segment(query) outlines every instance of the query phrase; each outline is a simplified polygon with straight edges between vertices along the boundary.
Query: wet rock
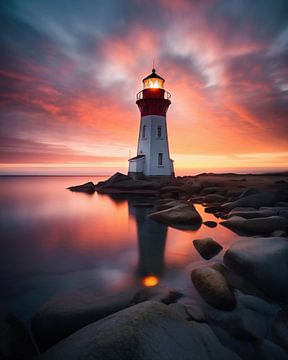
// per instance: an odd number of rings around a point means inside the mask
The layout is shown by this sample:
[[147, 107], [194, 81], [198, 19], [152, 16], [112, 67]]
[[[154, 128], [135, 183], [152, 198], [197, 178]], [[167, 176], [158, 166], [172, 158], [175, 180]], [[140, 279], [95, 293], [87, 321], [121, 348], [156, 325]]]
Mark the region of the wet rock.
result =
[[237, 301], [237, 305], [234, 310], [228, 312], [210, 309], [207, 309], [206, 314], [209, 320], [214, 322], [223, 328], [234, 337], [243, 340], [253, 340], [265, 337], [269, 332], [275, 318], [280, 309], [279, 305], [274, 305], [269, 303], [264, 300], [254, 296], [242, 294], [241, 292], [235, 290], [235, 294]]
[[220, 273], [214, 269], [210, 267], [204, 267], [193, 270], [191, 274], [191, 278], [194, 285], [202, 297], [207, 303], [215, 308], [223, 310], [231, 310], [235, 308], [236, 304], [235, 296], [233, 292], [230, 288], [224, 276]]
[[205, 259], [208, 260], [212, 258], [218, 254], [223, 248], [223, 247], [214, 240], [211, 238], [206, 238], [202, 239], [197, 239], [193, 240], [193, 244], [196, 249], [201, 256]]
[[133, 298], [133, 304], [137, 304], [141, 302], [149, 300], [158, 301], [167, 304], [173, 303], [183, 296], [183, 294], [176, 290], [174, 290], [164, 287], [157, 286], [155, 287], [149, 287], [143, 288], [136, 292], [136, 293]]
[[247, 279], [266, 294], [268, 296], [273, 299], [286, 302], [288, 301], [288, 289], [287, 285], [288, 271], [288, 243], [286, 238], [278, 237], [271, 237], [267, 238], [246, 238], [231, 245], [224, 255], [224, 262], [227, 267]]
[[208, 325], [190, 321], [186, 321], [168, 306], [157, 302], [147, 301], [124, 310], [85, 327], [59, 343], [42, 355], [39, 360], [58, 360], [62, 359], [77, 360], [83, 359], [104, 360], [128, 360], [157, 360], [161, 359], [170, 360], [218, 360], [220, 353], [223, 360], [239, 360], [239, 357], [221, 344]]
[[206, 203], [217, 203], [215, 202], [219, 203], [223, 202], [226, 198], [222, 195], [218, 194], [208, 194], [203, 197], [203, 202]]
[[153, 213], [149, 215], [152, 219], [163, 223], [169, 225], [193, 225], [200, 226], [202, 219], [200, 215], [197, 211], [194, 206], [184, 202], [171, 208]]
[[276, 342], [281, 346], [288, 351], [288, 311], [283, 310], [278, 313], [278, 314], [272, 327], [272, 333]]
[[218, 194], [223, 196], [226, 195], [227, 191], [227, 189], [223, 187], [206, 187], [202, 189], [201, 194], [205, 195], [212, 194]]
[[285, 230], [288, 224], [285, 218], [281, 216], [271, 216], [263, 218], [244, 219], [243, 217], [234, 216], [229, 219], [219, 223], [224, 226], [237, 233], [244, 235], [248, 234], [255, 235], [267, 235], [271, 234], [274, 230]]
[[246, 189], [240, 194], [239, 198], [242, 198], [252, 195], [263, 193], [263, 190], [259, 188], [255, 187], [250, 187]]
[[160, 211], [172, 208], [172, 207], [183, 204], [184, 203], [180, 200], [170, 199], [159, 199], [155, 204], [155, 209], [158, 211]]
[[255, 344], [256, 359], [267, 360], [287, 360], [288, 358], [288, 353], [283, 349], [277, 345], [270, 341], [265, 339], [262, 339]]
[[270, 209], [256, 210], [237, 210], [235, 209], [231, 210], [227, 216], [227, 218], [231, 218], [233, 216], [239, 216], [246, 219], [258, 218], [263, 217], [267, 217], [277, 215], [277, 213], [272, 207], [270, 211]]
[[218, 206], [209, 206], [204, 209], [204, 210], [206, 213], [210, 213], [214, 214], [221, 211], [221, 209], [222, 209], [220, 205]]
[[69, 190], [75, 192], [79, 192], [94, 193], [95, 191], [95, 184], [94, 186], [93, 182], [88, 182], [81, 185], [79, 185], [68, 187]]
[[227, 203], [223, 205], [224, 210], [229, 211], [235, 208], [236, 207], [252, 207], [257, 209], [263, 206], [272, 206], [276, 204], [277, 202], [277, 198], [275, 194], [273, 193], [262, 192], [258, 194], [250, 195], [246, 196], [232, 202]]
[[206, 221], [202, 223], [208, 227], [213, 228], [214, 228], [218, 225], [217, 224], [215, 221]]
[[100, 297], [92, 293], [78, 292], [54, 297], [41, 307], [33, 317], [31, 325], [33, 334], [40, 351], [44, 351], [62, 339], [88, 324], [93, 322], [113, 313], [132, 305], [135, 292], [135, 288], [127, 291], [122, 292], [109, 296], [104, 296]]
[[4, 360], [15, 360], [32, 359], [37, 353], [36, 349], [28, 333], [18, 319], [13, 315], [1, 308], [0, 313], [0, 358]]

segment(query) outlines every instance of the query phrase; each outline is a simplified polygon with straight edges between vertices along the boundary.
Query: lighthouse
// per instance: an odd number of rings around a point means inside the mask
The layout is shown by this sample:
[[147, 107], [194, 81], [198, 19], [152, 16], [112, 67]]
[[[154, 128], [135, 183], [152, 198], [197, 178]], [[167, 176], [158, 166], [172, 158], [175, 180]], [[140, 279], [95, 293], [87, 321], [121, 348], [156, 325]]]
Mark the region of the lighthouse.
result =
[[170, 157], [169, 151], [166, 115], [168, 108], [171, 103], [170, 99], [172, 95], [164, 89], [164, 84], [165, 80], [157, 74], [155, 69], [152, 69], [152, 73], [143, 79], [143, 90], [138, 93], [136, 103], [140, 111], [141, 116], [137, 150], [137, 156], [129, 159], [129, 166], [128, 175], [136, 179], [145, 176], [174, 176], [174, 170], [173, 161]]

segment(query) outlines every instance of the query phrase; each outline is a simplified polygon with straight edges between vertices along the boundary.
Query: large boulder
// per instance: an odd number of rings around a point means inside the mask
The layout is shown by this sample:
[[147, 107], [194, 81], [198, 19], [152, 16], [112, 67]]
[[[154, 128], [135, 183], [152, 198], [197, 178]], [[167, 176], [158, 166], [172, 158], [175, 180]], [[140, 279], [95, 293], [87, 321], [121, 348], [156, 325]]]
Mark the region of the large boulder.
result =
[[95, 184], [94, 186], [93, 182], [89, 182], [79, 185], [68, 187], [69, 190], [74, 192], [78, 192], [93, 193], [95, 192]]
[[208, 260], [212, 258], [218, 254], [223, 248], [223, 247], [214, 240], [211, 238], [205, 238], [201, 239], [197, 239], [193, 240], [193, 244], [194, 246], [198, 252], [204, 259]]
[[27, 360], [32, 359], [37, 353], [36, 349], [27, 331], [16, 317], [3, 309], [1, 309], [0, 312], [0, 358], [4, 360]]
[[239, 360], [239, 357], [221, 344], [208, 325], [190, 321], [185, 321], [177, 312], [165, 305], [157, 302], [147, 301], [119, 312], [87, 326], [68, 337], [40, 356], [40, 360], [61, 360], [65, 359], [74, 360], [86, 359], [97, 360], [148, 360], [195, 360], [214, 360], [219, 359], [219, 353], [221, 359]]
[[221, 222], [220, 224], [241, 235], [249, 235], [247, 234], [256, 235], [267, 235], [271, 234], [274, 230], [284, 230], [288, 227], [287, 219], [281, 216], [271, 216], [259, 218], [247, 219], [238, 216], [234, 216], [229, 219]]
[[224, 262], [227, 267], [232, 269], [235, 272], [246, 278], [262, 291], [269, 297], [281, 301], [288, 302], [288, 289], [287, 285], [288, 271], [288, 242], [286, 238], [276, 237], [272, 237], [268, 238], [245, 238], [232, 244], [226, 252], [224, 256]]
[[31, 325], [33, 334], [36, 342], [40, 350], [43, 351], [50, 347], [62, 339], [68, 336], [79, 329], [106, 316], [132, 305], [136, 288], [131, 290], [122, 292], [109, 296], [104, 296], [100, 297], [92, 293], [78, 292], [56, 296], [50, 300], [39, 309], [33, 317]]
[[221, 273], [214, 269], [210, 267], [204, 267], [195, 269], [191, 273], [191, 279], [194, 285], [202, 297], [208, 304], [217, 309], [226, 310], [231, 310], [235, 308], [236, 304], [235, 296], [233, 292], [229, 286], [225, 278]]
[[224, 210], [229, 211], [237, 207], [252, 207], [257, 209], [263, 206], [272, 206], [276, 204], [277, 202], [277, 198], [275, 194], [266, 192], [261, 192], [261, 193], [249, 195], [241, 198], [235, 201], [227, 203], [222, 206]]
[[155, 220], [171, 226], [177, 226], [182, 225], [199, 227], [202, 222], [202, 218], [193, 205], [191, 205], [185, 202], [182, 202], [177, 205], [167, 209], [150, 214], [149, 217]]

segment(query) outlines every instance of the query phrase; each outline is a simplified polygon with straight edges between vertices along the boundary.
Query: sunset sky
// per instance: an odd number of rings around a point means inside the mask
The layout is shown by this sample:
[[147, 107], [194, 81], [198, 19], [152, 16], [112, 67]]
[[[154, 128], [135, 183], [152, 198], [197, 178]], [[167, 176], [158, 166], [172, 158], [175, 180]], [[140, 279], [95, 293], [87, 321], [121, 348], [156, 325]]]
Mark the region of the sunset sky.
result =
[[168, 111], [167, 119], [171, 157], [175, 160], [176, 175], [231, 171], [245, 172], [280, 171], [288, 169], [288, 0], [155, 0], [151, 1], [131, 0], [7, 0], [1, 2], [0, 36], [1, 40], [0, 74], [1, 104], [0, 133], [0, 174], [111, 174], [117, 171], [127, 172], [129, 154], [135, 156], [140, 115], [136, 103], [136, 93], [142, 89], [142, 79], [150, 73], [154, 58], [157, 72], [166, 80], [165, 87], [172, 95], [172, 104]]

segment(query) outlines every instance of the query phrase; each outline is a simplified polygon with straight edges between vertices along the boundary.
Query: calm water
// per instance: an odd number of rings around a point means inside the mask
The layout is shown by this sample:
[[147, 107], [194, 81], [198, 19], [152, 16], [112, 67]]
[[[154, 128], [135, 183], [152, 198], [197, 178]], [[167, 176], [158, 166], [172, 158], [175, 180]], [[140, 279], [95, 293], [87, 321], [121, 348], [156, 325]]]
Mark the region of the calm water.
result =
[[[66, 187], [92, 180], [95, 183], [104, 178], [80, 177], [1, 177], [0, 182], [0, 233], [1, 301], [7, 304], [26, 324], [36, 309], [55, 294], [90, 288], [101, 294], [108, 294], [142, 282], [146, 274], [155, 274], [161, 284], [181, 290], [188, 294], [192, 291], [190, 276], [191, 269], [205, 262], [195, 250], [192, 243], [192, 239], [210, 236], [219, 242], [226, 249], [238, 236], [222, 226], [212, 229], [202, 225], [197, 231], [183, 231], [164, 226], [148, 219], [147, 215], [153, 209], [136, 206], [147, 199], [134, 198], [128, 200], [114, 199], [106, 195], [75, 193], [68, 191]], [[204, 220], [218, 221], [214, 216], [204, 213], [202, 206], [196, 205]], [[223, 252], [213, 259], [220, 261]]]

